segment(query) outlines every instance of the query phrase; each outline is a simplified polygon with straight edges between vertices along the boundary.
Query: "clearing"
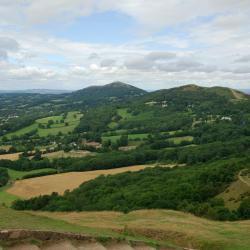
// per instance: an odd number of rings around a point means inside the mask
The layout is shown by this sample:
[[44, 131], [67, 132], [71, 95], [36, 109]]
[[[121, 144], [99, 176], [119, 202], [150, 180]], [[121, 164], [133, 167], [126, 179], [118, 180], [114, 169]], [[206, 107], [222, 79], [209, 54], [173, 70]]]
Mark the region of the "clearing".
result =
[[242, 175], [242, 171], [240, 171], [238, 175], [238, 179], [229, 185], [229, 187], [223, 192], [216, 197], [218, 197], [223, 199], [225, 203], [225, 206], [231, 210], [237, 210], [243, 198], [244, 199], [249, 193], [250, 195], [250, 179], [248, 176]]
[[49, 159], [64, 158], [71, 157], [75, 158], [80, 157], [84, 157], [89, 155], [93, 155], [93, 153], [89, 151], [79, 150], [73, 150], [69, 152], [65, 152], [62, 150], [60, 151], [59, 151], [48, 153], [43, 154], [42, 157], [49, 158]]
[[[120, 168], [105, 170], [100, 170], [80, 172], [72, 172], [60, 174], [52, 175], [21, 180], [15, 182], [12, 187], [7, 190], [8, 193], [19, 197], [26, 198], [30, 198], [36, 196], [47, 194], [51, 194], [53, 192], [57, 192], [62, 195], [66, 190], [72, 190], [78, 187], [82, 183], [96, 178], [101, 175], [111, 175], [125, 172], [130, 171], [138, 171], [144, 169], [148, 167], [154, 167], [154, 165], [138, 165], [136, 166], [124, 167]], [[170, 168], [173, 165], [169, 165]]]
[[174, 137], [167, 139], [170, 141], [174, 143], [175, 144], [179, 144], [184, 141], [192, 142], [193, 141], [193, 137], [191, 136], [184, 136], [180, 137]]

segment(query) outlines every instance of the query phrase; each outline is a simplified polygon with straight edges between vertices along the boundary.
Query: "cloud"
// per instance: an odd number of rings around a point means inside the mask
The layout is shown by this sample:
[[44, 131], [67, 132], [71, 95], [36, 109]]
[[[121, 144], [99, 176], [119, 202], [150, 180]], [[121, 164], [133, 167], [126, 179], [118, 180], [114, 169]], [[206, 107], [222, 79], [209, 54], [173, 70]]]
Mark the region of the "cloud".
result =
[[176, 57], [176, 54], [175, 53], [160, 51], [156, 51], [149, 53], [146, 57], [146, 59], [154, 61], [163, 60], [167, 60], [172, 59]]
[[14, 39], [6, 37], [0, 37], [0, 49], [3, 49], [7, 51], [17, 51], [19, 50], [19, 46], [18, 42]]
[[34, 67], [20, 67], [22, 68], [17, 68], [9, 70], [9, 73], [12, 78], [17, 79], [26, 79], [30, 80], [34, 79], [39, 80], [46, 80], [54, 77], [56, 73], [51, 70]]
[[6, 51], [2, 50], [0, 50], [0, 61], [5, 60], [3, 61], [7, 60], [8, 56]]
[[100, 64], [101, 67], [107, 67], [114, 66], [116, 62], [114, 59], [105, 59], [101, 61]]
[[[156, 1], [146, 0], [100, 0], [52, 0], [14, 0], [10, 1], [0, 0], [0, 85], [1, 89], [8, 81], [8, 87], [17, 86], [19, 81], [29, 84], [33, 87], [38, 86], [41, 81], [48, 87], [58, 85], [69, 89], [82, 87], [89, 83], [102, 84], [116, 80], [129, 82], [149, 88], [158, 87], [166, 87], [193, 82], [205, 85], [226, 83], [231, 86], [249, 86], [250, 38], [250, 0], [189, 0], [185, 1], [175, 0], [160, 0]], [[118, 43], [108, 44], [102, 41], [102, 37], [98, 37], [98, 42], [86, 42], [83, 38], [73, 37], [74, 32], [60, 36], [54, 30], [53, 26], [60, 29], [79, 21], [80, 17], [103, 13], [114, 12], [118, 15], [122, 14], [134, 24], [131, 33], [135, 36], [128, 41], [122, 40]]]
[[243, 56], [235, 60], [235, 62], [241, 63], [245, 63], [250, 62], [250, 55], [247, 55]]

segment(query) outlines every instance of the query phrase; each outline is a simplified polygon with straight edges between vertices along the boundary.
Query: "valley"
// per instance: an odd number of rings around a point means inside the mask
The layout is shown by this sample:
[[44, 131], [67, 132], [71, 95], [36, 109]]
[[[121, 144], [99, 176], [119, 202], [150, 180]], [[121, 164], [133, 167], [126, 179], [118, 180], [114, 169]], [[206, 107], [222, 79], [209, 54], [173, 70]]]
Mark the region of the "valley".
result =
[[[70, 93], [50, 94], [0, 94], [0, 103], [9, 103], [0, 112], [2, 118], [0, 144], [0, 214], [7, 217], [0, 222], [0, 229], [33, 229], [93, 234], [95, 239], [105, 236], [124, 240], [138, 240], [168, 249], [182, 249], [186, 247], [197, 249], [208, 249], [243, 250], [248, 249], [249, 242], [250, 196], [249, 182], [250, 170], [250, 97], [246, 94], [227, 88], [218, 87], [206, 88], [195, 85], [189, 85], [170, 89], [148, 92], [120, 82], [116, 82], [103, 86], [96, 86]], [[8, 216], [17, 216], [16, 222], [8, 222]]]

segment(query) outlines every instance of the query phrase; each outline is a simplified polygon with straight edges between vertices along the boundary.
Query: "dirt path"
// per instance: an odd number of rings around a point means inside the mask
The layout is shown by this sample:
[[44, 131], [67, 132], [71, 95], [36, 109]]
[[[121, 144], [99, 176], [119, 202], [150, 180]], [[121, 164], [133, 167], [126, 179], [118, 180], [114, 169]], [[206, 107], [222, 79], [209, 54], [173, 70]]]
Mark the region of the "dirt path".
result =
[[246, 99], [245, 98], [245, 96], [243, 94], [232, 89], [231, 90], [231, 91], [234, 97], [238, 100]]
[[250, 187], [250, 182], [249, 182], [243, 178], [241, 174], [243, 173], [241, 172], [245, 170], [241, 170], [238, 175], [238, 179], [249, 187]]

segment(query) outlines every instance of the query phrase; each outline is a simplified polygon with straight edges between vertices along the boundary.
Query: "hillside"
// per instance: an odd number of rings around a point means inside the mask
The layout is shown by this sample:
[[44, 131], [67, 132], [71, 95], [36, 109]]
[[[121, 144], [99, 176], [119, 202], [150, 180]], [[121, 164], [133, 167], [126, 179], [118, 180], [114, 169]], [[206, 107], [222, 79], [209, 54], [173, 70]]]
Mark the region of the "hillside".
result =
[[[56, 213], [44, 212], [26, 212], [14, 211], [8, 208], [0, 207], [0, 213], [2, 216], [0, 222], [0, 229], [19, 229], [36, 231], [37, 233], [30, 232], [31, 236], [25, 240], [20, 241], [19, 243], [26, 243], [40, 246], [48, 244], [57, 244], [71, 239], [73, 244], [77, 244], [76, 240], [72, 240], [74, 233], [82, 233], [87, 239], [92, 238], [92, 242], [98, 242], [105, 247], [109, 241], [113, 242], [116, 238], [120, 244], [125, 243], [134, 246], [136, 241], [159, 249], [176, 250], [186, 248], [209, 250], [248, 250], [249, 244], [250, 221], [230, 222], [216, 222], [196, 217], [187, 213], [178, 212], [169, 210], [140, 210], [125, 214], [117, 212], [88, 212], [66, 213], [60, 212]], [[63, 232], [67, 234], [57, 235], [57, 241], [54, 232]], [[6, 242], [0, 241], [0, 246], [6, 245]], [[45, 235], [48, 240], [43, 240]], [[12, 240], [12, 245], [17, 243]], [[16, 237], [21, 234], [15, 233]], [[82, 240], [79, 243], [87, 242]], [[103, 250], [106, 248], [99, 248]], [[39, 233], [39, 230], [43, 231]]]
[[68, 98], [73, 100], [76, 101], [81, 101], [86, 104], [90, 105], [91, 104], [103, 102], [111, 102], [124, 100], [128, 98], [141, 96], [147, 93], [143, 90], [135, 87], [131, 85], [120, 82], [114, 82], [103, 86], [91, 86], [81, 90], [76, 91], [69, 95]]

